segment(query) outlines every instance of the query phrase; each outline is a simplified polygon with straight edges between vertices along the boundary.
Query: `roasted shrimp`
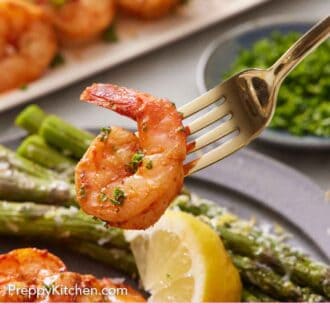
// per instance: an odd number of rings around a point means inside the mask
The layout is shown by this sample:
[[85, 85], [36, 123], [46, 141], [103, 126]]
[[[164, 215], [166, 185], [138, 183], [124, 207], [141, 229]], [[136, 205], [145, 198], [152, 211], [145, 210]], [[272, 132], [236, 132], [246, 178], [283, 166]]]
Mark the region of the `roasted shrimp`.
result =
[[160, 217], [182, 188], [184, 176], [183, 165], [186, 155], [186, 133], [182, 123], [182, 116], [176, 109], [175, 105], [168, 100], [155, 98], [151, 95], [112, 85], [95, 84], [85, 90], [80, 99], [102, 106], [129, 117], [138, 123], [138, 136], [121, 128], [115, 127], [104, 129], [91, 145], [76, 168], [76, 188], [78, 201], [82, 209], [87, 213], [106, 221], [113, 226], [129, 229], [144, 229], [154, 224]]
[[127, 285], [117, 284], [114, 280], [108, 279], [98, 279], [91, 275], [83, 275], [76, 273], [66, 271], [66, 267], [60, 259], [48, 252], [43, 250], [29, 248], [16, 250], [0, 256], [0, 302], [144, 302], [145, 300], [141, 294]]
[[32, 0], [44, 9], [50, 20], [54, 25], [58, 33], [58, 37], [62, 43], [68, 46], [73, 45], [78, 45], [86, 43], [100, 36], [105, 29], [112, 23], [115, 15], [115, 0], [67, 0], [62, 3], [57, 5], [55, 1], [43, 0]]
[[45, 250], [40, 250], [32, 248], [28, 248], [24, 249], [18, 249], [13, 251], [6, 254], [0, 255], [0, 282], [3, 281], [14, 278], [20, 281], [25, 281], [29, 282], [35, 279], [41, 270], [46, 270], [50, 274], [61, 272], [66, 270], [64, 263], [58, 258]]
[[[36, 295], [31, 295], [21, 294], [22, 291], [36, 286], [36, 279], [42, 274], [50, 276], [66, 270], [64, 263], [58, 258], [45, 250], [40, 250], [32, 248], [22, 249], [14, 250], [6, 254], [0, 255], [0, 302], [31, 302], [36, 300]], [[11, 287], [16, 289], [11, 292], [9, 289]]]
[[145, 19], [154, 19], [159, 18], [168, 14], [176, 8], [183, 0], [118, 0], [119, 7], [125, 12], [137, 17]]
[[41, 9], [36, 6], [23, 1], [15, 0], [1, 0], [0, 5], [0, 92], [20, 87], [40, 77], [48, 67], [57, 52], [57, 45], [56, 36], [53, 27], [46, 19]]

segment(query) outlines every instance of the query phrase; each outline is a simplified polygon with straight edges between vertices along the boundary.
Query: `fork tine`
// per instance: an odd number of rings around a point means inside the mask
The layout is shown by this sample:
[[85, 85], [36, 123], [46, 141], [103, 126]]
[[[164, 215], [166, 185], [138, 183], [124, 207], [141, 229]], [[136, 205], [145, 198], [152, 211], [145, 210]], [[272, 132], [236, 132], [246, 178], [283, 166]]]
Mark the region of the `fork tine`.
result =
[[206, 114], [195, 120], [188, 125], [189, 133], [193, 134], [208, 126], [218, 120], [232, 113], [225, 107], [224, 108], [223, 104], [217, 107], [216, 107], [211, 110]]
[[178, 111], [182, 113], [183, 114], [183, 118], [186, 118], [205, 108], [209, 106], [224, 97], [221, 93], [222, 89], [222, 85], [218, 85], [206, 93], [202, 95], [194, 100], [178, 109]]
[[190, 175], [210, 165], [214, 164], [214, 163], [223, 159], [245, 146], [246, 142], [240, 133], [239, 135], [228, 141], [227, 141], [219, 146], [203, 155], [199, 158], [192, 161], [184, 165], [184, 171], [186, 176]]
[[221, 124], [217, 127], [199, 137], [194, 141], [190, 142], [187, 147], [189, 153], [195, 152], [196, 151], [228, 135], [238, 129], [237, 123], [233, 119]]

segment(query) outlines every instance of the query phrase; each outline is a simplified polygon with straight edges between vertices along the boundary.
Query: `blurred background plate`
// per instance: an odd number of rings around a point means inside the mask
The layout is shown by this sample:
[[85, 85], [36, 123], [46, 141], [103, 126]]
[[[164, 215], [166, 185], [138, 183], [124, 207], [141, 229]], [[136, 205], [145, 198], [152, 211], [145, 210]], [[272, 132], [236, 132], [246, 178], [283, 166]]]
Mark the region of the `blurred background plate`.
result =
[[[276, 161], [252, 151], [243, 150], [215, 165], [210, 167], [191, 177], [187, 177], [186, 184], [189, 189], [203, 197], [214, 201], [238, 215], [247, 219], [255, 219], [264, 229], [269, 229], [275, 224], [279, 225], [293, 237], [289, 240], [295, 246], [302, 249], [319, 260], [330, 263], [330, 238], [329, 234], [330, 220], [330, 204], [325, 202], [324, 194], [319, 187], [302, 174]], [[86, 273], [90, 273], [100, 276], [119, 275], [101, 264], [65, 250], [60, 247], [25, 241], [21, 239], [7, 238], [1, 238], [0, 254], [15, 248], [32, 246], [46, 248], [60, 256], [65, 262], [70, 270]], [[7, 147], [14, 149], [20, 144], [20, 138], [5, 143]]]
[[[262, 38], [267, 37], [274, 31], [285, 33], [293, 31], [304, 33], [316, 22], [314, 21], [303, 20], [291, 17], [276, 16], [278, 17], [271, 17], [266, 20], [256, 20], [243, 25], [230, 31], [211, 43], [202, 56], [200, 60], [197, 72], [197, 81], [199, 90], [202, 94], [219, 83], [224, 75], [230, 70], [233, 63], [242, 48], [251, 48], [254, 43]], [[294, 136], [288, 133], [272, 129], [268, 129], [260, 136], [259, 140], [269, 143], [292, 148], [325, 149], [330, 149], [330, 138], [325, 138], [309, 136], [301, 137]]]
[[17, 90], [0, 95], [0, 112], [4, 111], [15, 106], [32, 100], [36, 98], [64, 87], [104, 70], [115, 66], [123, 62], [180, 39], [255, 6], [269, 0], [233, 0], [229, 1], [223, 0], [190, 0], [189, 3], [181, 8], [174, 14], [161, 20], [153, 22], [146, 22], [129, 18], [120, 18], [116, 27], [119, 38], [119, 42], [114, 44], [99, 42], [82, 49], [62, 52], [65, 58], [65, 64], [53, 70], [51, 70], [38, 80], [29, 84], [27, 90]]

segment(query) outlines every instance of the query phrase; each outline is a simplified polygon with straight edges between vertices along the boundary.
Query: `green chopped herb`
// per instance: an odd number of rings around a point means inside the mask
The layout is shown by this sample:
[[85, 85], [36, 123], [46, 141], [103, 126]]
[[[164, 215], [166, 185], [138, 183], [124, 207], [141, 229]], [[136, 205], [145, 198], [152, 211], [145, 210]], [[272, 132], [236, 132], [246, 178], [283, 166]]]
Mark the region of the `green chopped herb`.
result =
[[104, 31], [103, 36], [103, 40], [107, 42], [117, 42], [119, 39], [117, 34], [115, 25], [113, 24], [110, 26]]
[[60, 7], [66, 4], [67, 0], [49, 0], [50, 3], [55, 6]]
[[24, 84], [20, 86], [20, 90], [25, 91], [28, 89], [28, 85], [26, 84]]
[[144, 153], [142, 151], [138, 151], [133, 155], [132, 159], [128, 165], [128, 167], [132, 173], [135, 173], [140, 165], [142, 164], [144, 156]]
[[118, 205], [116, 206], [122, 205], [126, 197], [124, 191], [117, 187], [114, 190], [113, 194], [113, 198], [110, 200], [113, 205]]
[[64, 64], [65, 63], [65, 59], [64, 57], [61, 53], [57, 53], [54, 57], [50, 65], [51, 68], [55, 68], [60, 66]]
[[54, 283], [50, 284], [49, 285], [44, 283], [44, 287], [46, 290], [47, 294], [51, 294], [51, 293], [54, 289]]
[[150, 170], [151, 169], [153, 168], [153, 164], [152, 160], [148, 160], [146, 163], [145, 167]]
[[[279, 92], [277, 106], [275, 114], [269, 128], [286, 131], [293, 135], [300, 136], [311, 135], [323, 137], [330, 137], [330, 101], [329, 97], [330, 93], [330, 39], [321, 45], [316, 51], [311, 54], [291, 72], [284, 82]], [[250, 49], [242, 49], [232, 67], [231, 71], [226, 74], [224, 78], [227, 78], [233, 74], [245, 69], [253, 67], [268, 68], [300, 37], [299, 33], [293, 32], [285, 34], [278, 32], [273, 32], [269, 37], [261, 39], [254, 44]]]
[[103, 128], [102, 127], [101, 132], [99, 135], [99, 140], [103, 142], [107, 140], [109, 135], [111, 132], [111, 128]]
[[99, 200], [102, 202], [104, 202], [108, 201], [109, 198], [108, 197], [104, 192], [100, 192], [99, 196]]

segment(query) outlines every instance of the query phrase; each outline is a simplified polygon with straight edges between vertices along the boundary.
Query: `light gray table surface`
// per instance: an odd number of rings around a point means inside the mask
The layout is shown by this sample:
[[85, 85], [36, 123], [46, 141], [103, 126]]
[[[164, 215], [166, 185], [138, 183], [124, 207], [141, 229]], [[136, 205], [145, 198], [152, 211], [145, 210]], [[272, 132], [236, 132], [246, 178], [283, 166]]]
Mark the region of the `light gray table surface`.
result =
[[[330, 14], [330, 0], [272, 0], [266, 4], [223, 22], [190, 37], [165, 47], [92, 77], [65, 89], [34, 101], [47, 110], [60, 116], [81, 127], [101, 127], [107, 125], [116, 125], [134, 128], [134, 123], [109, 111], [79, 102], [79, 95], [86, 86], [94, 82], [110, 82], [146, 91], [158, 96], [168, 97], [178, 105], [181, 105], [197, 96], [198, 92], [196, 84], [196, 68], [200, 57], [207, 45], [214, 39], [227, 30], [252, 19], [275, 15], [290, 15], [298, 17], [305, 17], [320, 18]], [[315, 181], [325, 190], [330, 190], [330, 151], [312, 152], [279, 149], [269, 145], [254, 144], [250, 147], [265, 153], [290, 165], [303, 172]], [[22, 107], [19, 107], [0, 115], [0, 140], [17, 136], [20, 132], [13, 124], [13, 120]]]

